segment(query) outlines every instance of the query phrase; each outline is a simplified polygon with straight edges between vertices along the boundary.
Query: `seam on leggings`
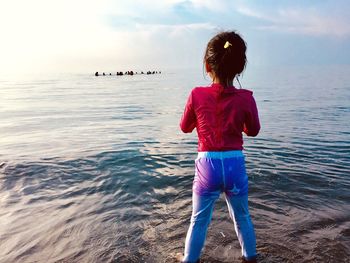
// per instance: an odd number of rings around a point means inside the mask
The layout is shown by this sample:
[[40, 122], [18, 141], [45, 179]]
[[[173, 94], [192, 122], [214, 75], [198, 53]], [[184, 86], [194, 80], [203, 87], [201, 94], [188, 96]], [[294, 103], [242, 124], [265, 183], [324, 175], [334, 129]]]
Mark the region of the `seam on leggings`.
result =
[[223, 184], [225, 190], [226, 188], [226, 184], [225, 175], [224, 162], [222, 157], [221, 160], [222, 170]]

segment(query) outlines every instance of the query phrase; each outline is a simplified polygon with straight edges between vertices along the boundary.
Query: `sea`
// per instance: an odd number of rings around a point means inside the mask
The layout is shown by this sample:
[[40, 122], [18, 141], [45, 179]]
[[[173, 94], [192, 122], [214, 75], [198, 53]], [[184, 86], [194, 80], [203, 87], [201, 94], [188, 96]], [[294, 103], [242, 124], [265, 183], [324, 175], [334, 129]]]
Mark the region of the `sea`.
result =
[[[193, 87], [210, 85], [210, 80], [200, 68], [162, 70], [160, 74], [124, 76], [109, 75], [94, 77], [95, 72], [7, 77], [0, 77], [0, 262], [132, 262], [176, 262], [176, 253], [183, 253], [185, 236], [190, 222], [192, 185], [197, 147], [196, 132], [184, 135], [178, 127], [187, 97]], [[262, 129], [257, 137], [244, 137], [244, 151], [249, 182], [249, 206], [256, 233], [259, 262], [350, 262], [350, 65], [282, 66], [248, 66], [246, 72], [239, 78], [242, 87], [253, 91], [258, 106]], [[223, 195], [216, 203], [201, 262], [240, 262], [241, 251]]]

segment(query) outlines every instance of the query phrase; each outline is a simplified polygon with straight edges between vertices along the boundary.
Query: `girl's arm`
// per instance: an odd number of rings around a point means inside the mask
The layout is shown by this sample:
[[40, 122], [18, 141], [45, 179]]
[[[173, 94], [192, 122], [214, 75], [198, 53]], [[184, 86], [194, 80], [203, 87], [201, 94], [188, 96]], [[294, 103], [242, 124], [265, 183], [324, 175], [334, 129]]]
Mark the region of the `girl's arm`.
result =
[[260, 125], [257, 107], [256, 104], [254, 97], [252, 95], [251, 100], [251, 104], [249, 109], [246, 115], [246, 119], [244, 125], [244, 133], [248, 136], [257, 136], [260, 130]]
[[191, 93], [188, 98], [185, 108], [185, 109], [180, 122], [180, 126], [181, 130], [185, 133], [189, 133], [193, 131], [193, 130], [196, 126], [196, 117], [193, 105], [192, 92]]

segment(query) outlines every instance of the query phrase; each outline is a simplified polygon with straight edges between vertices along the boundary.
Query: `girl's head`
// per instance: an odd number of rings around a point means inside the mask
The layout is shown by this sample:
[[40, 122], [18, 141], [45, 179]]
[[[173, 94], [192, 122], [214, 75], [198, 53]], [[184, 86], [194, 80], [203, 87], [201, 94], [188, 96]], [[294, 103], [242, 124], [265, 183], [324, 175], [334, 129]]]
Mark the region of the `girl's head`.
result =
[[233, 31], [231, 32], [224, 32], [220, 33], [215, 36], [208, 42], [204, 57], [204, 63], [206, 67], [206, 71], [211, 74], [214, 79], [223, 85], [227, 86], [232, 82], [236, 75], [240, 74], [244, 70], [246, 63], [246, 44], [239, 34]]

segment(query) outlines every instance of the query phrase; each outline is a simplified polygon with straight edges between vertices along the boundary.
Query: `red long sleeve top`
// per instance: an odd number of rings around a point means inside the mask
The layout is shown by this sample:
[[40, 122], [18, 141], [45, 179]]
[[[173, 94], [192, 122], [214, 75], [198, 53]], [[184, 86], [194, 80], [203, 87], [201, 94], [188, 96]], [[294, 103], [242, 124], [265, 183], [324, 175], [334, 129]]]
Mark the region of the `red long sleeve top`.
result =
[[198, 135], [198, 151], [218, 151], [243, 150], [243, 140], [242, 131], [249, 136], [256, 136], [260, 129], [260, 125], [256, 103], [253, 96], [253, 92], [248, 90], [231, 87], [224, 88], [221, 84], [215, 83], [208, 87], [198, 87], [193, 89], [189, 95], [185, 109], [181, 119], [180, 126], [182, 131], [186, 133], [192, 132], [195, 127]]

